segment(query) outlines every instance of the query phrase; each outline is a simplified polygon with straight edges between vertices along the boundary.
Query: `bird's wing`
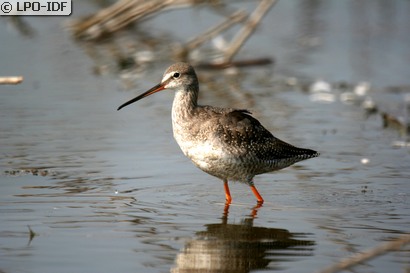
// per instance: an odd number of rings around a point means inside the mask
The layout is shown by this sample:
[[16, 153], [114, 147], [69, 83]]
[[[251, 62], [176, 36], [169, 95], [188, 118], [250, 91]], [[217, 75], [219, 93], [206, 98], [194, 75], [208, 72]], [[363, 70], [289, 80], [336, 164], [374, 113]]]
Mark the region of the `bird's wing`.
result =
[[224, 147], [237, 156], [245, 156], [250, 153], [262, 160], [290, 158], [316, 153], [317, 152], [311, 150], [298, 148], [279, 139], [273, 136], [267, 129], [263, 127], [259, 121], [252, 117], [250, 112], [246, 110], [229, 110], [219, 115], [216, 129], [213, 135], [222, 142]]

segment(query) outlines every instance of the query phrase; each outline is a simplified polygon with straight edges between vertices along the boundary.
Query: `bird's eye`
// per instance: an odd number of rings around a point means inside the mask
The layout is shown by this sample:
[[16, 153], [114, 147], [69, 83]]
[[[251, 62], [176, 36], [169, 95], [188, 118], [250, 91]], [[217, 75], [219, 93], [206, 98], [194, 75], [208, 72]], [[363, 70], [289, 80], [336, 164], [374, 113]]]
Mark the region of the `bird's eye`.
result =
[[177, 72], [173, 74], [173, 78], [179, 78], [180, 74], [180, 73]]

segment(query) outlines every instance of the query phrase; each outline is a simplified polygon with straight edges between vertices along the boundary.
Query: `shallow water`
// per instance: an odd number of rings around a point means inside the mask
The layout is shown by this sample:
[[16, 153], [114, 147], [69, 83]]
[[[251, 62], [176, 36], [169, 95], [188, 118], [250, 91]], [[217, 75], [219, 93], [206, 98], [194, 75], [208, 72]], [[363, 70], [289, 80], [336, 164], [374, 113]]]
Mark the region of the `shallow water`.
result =
[[[361, 31], [370, 35], [361, 39], [353, 27], [346, 27], [346, 14], [362, 9], [348, 0], [346, 6], [339, 6], [340, 1], [312, 1], [319, 4], [312, 13], [315, 20], [305, 25], [296, 20], [280, 27], [271, 28], [301, 12], [309, 2], [281, 1], [271, 12], [260, 29], [243, 50], [245, 56], [273, 53], [277, 62], [273, 68], [241, 69], [238, 74], [226, 75], [219, 71], [197, 71], [201, 76], [201, 101], [207, 104], [250, 108], [256, 117], [278, 137], [296, 145], [321, 151], [321, 157], [302, 162], [276, 173], [257, 176], [255, 181], [266, 202], [256, 209], [254, 197], [247, 187], [238, 183], [230, 185], [234, 203], [226, 209], [222, 184], [216, 179], [198, 170], [183, 156], [172, 137], [170, 114], [173, 92], [163, 92], [117, 112], [115, 108], [130, 98], [157, 83], [169, 62], [161, 62], [145, 72], [133, 92], [123, 92], [121, 83], [114, 75], [96, 77], [91, 69], [95, 64], [61, 27], [62, 18], [25, 18], [36, 31], [34, 38], [25, 38], [8, 29], [6, 22], [0, 24], [1, 41], [0, 54], [5, 65], [0, 66], [0, 75], [23, 75], [26, 80], [19, 86], [0, 86], [0, 171], [0, 272], [133, 272], [259, 272], [315, 272], [343, 258], [409, 232], [410, 216], [409, 188], [410, 168], [409, 148], [392, 146], [392, 141], [404, 139], [395, 129], [383, 129], [380, 115], [366, 116], [361, 106], [340, 102], [340, 90], [333, 90], [334, 103], [311, 101], [312, 95], [297, 87], [280, 84], [285, 77], [322, 78], [330, 82], [345, 81], [354, 84], [362, 80], [372, 82], [372, 96], [384, 110], [401, 112], [403, 93], [387, 93], [388, 86], [409, 86], [407, 63], [410, 53], [407, 43], [409, 36], [402, 36], [410, 23], [405, 15], [410, 8], [408, 1], [390, 1], [386, 8], [398, 18], [387, 24], [378, 12], [383, 6], [367, 4], [366, 26]], [[409, 246], [401, 251], [392, 252], [357, 266], [355, 272], [405, 272], [409, 270]], [[182, 15], [201, 18], [195, 24], [206, 25], [207, 11], [166, 13], [177, 25]], [[319, 47], [309, 48], [293, 44], [299, 35], [323, 40]], [[164, 17], [143, 24], [160, 31]], [[93, 9], [81, 2], [75, 5], [78, 13]], [[220, 94], [214, 91], [212, 81], [225, 83]], [[382, 56], [376, 54], [387, 48], [389, 53]], [[359, 60], [361, 50], [368, 54]], [[373, 20], [380, 23], [373, 29]]]

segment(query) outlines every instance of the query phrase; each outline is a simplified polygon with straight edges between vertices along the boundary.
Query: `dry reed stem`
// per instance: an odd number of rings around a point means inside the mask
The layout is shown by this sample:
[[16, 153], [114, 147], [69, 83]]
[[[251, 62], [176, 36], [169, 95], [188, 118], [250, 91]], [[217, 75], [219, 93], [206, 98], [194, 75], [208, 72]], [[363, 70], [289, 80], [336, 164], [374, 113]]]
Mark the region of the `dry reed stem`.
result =
[[[215, 2], [207, 0], [154, 0], [150, 1], [136, 0], [120, 0], [110, 6], [83, 20], [78, 21], [71, 24], [71, 29], [75, 37], [85, 40], [95, 41], [105, 36], [116, 32], [128, 26], [135, 21], [139, 21], [149, 16], [153, 16], [166, 10], [186, 7], [190, 7], [201, 4], [215, 5]], [[244, 61], [234, 65], [232, 59], [254, 31], [268, 11], [273, 7], [277, 0], [261, 0], [250, 16], [244, 11], [234, 11], [221, 23], [209, 29], [203, 33], [188, 41], [182, 49], [176, 53], [184, 58], [188, 56], [189, 52], [203, 44], [222, 32], [236, 24], [247, 20], [229, 44], [220, 61], [213, 62], [213, 68], [224, 68], [239, 65], [253, 65], [271, 63], [271, 60], [262, 59]], [[226, 11], [223, 5], [222, 9], [218, 9], [219, 12]]]
[[127, 26], [134, 22], [155, 14], [164, 10], [188, 7], [199, 4], [208, 2], [204, 0], [165, 0], [146, 1], [120, 0], [114, 4], [100, 11], [86, 19], [72, 22], [70, 27], [75, 37], [91, 40], [95, 40], [106, 34], [110, 34]]
[[244, 20], [247, 16], [247, 14], [243, 11], [236, 11], [231, 15], [224, 21], [218, 25], [214, 27], [210, 28], [210, 29], [187, 42], [187, 43], [185, 47], [188, 51], [196, 48], [202, 44], [203, 43], [229, 28], [235, 24], [240, 22]]
[[225, 51], [225, 55], [223, 61], [225, 63], [229, 63], [238, 51], [254, 31], [264, 16], [273, 6], [278, 0], [262, 0], [258, 6], [255, 10], [250, 16], [243, 27], [234, 38], [230, 44], [229, 48]]
[[399, 250], [406, 245], [410, 243], [410, 234], [405, 234], [390, 242], [383, 243], [376, 247], [354, 255], [348, 258], [344, 259], [333, 265], [323, 270], [319, 271], [319, 273], [333, 273], [341, 271], [341, 270], [345, 270], [363, 262], [376, 257], [382, 255], [391, 251]]
[[22, 82], [23, 80], [23, 76], [9, 76], [7, 77], [0, 77], [0, 84], [6, 85], [7, 84], [18, 84]]

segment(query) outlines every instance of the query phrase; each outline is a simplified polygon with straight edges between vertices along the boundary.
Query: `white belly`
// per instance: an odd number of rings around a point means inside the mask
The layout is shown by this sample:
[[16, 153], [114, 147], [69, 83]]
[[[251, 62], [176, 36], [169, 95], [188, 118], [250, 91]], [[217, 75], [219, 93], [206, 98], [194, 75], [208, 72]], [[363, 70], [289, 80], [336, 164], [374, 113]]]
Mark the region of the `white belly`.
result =
[[177, 139], [178, 144], [185, 155], [189, 158], [200, 168], [205, 171], [212, 169], [215, 165], [223, 161], [224, 157], [226, 156], [221, 149], [218, 149], [213, 145], [209, 142], [201, 142], [201, 143], [189, 141], [183, 141], [179, 142]]

